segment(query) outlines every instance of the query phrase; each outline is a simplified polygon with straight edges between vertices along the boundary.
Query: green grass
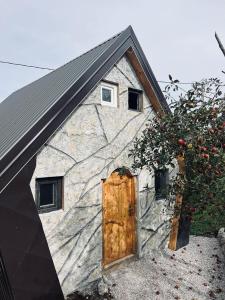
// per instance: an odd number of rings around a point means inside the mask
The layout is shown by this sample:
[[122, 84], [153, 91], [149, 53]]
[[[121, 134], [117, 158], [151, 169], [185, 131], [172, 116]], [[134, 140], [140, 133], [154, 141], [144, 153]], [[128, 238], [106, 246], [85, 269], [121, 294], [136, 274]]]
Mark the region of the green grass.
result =
[[225, 207], [220, 205], [216, 206], [218, 207], [213, 206], [209, 206], [207, 209], [202, 212], [196, 212], [193, 216], [193, 218], [191, 226], [191, 234], [195, 235], [210, 236], [216, 236], [218, 232], [218, 231], [221, 227], [225, 227]]

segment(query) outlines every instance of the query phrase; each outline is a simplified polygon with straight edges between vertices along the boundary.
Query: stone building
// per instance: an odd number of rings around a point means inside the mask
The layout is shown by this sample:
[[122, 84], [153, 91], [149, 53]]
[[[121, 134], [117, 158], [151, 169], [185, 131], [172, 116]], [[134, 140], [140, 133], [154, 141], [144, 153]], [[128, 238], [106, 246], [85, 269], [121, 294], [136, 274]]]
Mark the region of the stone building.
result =
[[[161, 181], [157, 182], [158, 193], [156, 196], [155, 178], [145, 170], [134, 172], [132, 168], [132, 159], [128, 155], [134, 139], [139, 136], [149, 120], [157, 114], [162, 115], [167, 113], [169, 109], [148, 63], [131, 27], [84, 54], [60, 68], [9, 97], [8, 103], [15, 98], [23, 105], [29, 106], [29, 101], [33, 101], [29, 108], [32, 112], [23, 123], [25, 133], [42, 119], [43, 121], [38, 126], [38, 134], [29, 137], [34, 146], [25, 161], [35, 157], [36, 165], [30, 183], [31, 189], [62, 290], [65, 296], [77, 289], [83, 290], [89, 285], [100, 279], [105, 268], [123, 259], [133, 256], [141, 257], [165, 244], [169, 234], [169, 216], [166, 211], [165, 200], [160, 194], [160, 184], [166, 184], [169, 174], [161, 174]], [[53, 116], [47, 113], [54, 109]], [[53, 125], [48, 128], [50, 120]], [[38, 135], [43, 137], [39, 142]]]

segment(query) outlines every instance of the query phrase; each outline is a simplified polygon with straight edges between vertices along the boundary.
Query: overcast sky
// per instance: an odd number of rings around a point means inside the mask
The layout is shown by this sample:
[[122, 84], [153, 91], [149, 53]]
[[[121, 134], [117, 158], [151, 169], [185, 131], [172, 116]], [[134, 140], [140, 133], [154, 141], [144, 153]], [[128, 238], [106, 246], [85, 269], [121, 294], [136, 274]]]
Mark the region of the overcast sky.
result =
[[[104, 0], [41, 0], [37, 1], [23, 0], [0, 0], [0, 35], [1, 39], [0, 48], [0, 60], [4, 60], [47, 67], [56, 68], [124, 29], [131, 24], [158, 80], [168, 80], [168, 74], [172, 74], [174, 78], [187, 82], [194, 81], [209, 77], [219, 77], [225, 81], [225, 76], [220, 71], [225, 68], [225, 59], [219, 49], [214, 36], [216, 30], [225, 46], [225, 0], [119, 0], [108, 1]], [[46, 71], [31, 69], [0, 64], [0, 101], [7, 97], [10, 93], [44, 75], [48, 73]]]

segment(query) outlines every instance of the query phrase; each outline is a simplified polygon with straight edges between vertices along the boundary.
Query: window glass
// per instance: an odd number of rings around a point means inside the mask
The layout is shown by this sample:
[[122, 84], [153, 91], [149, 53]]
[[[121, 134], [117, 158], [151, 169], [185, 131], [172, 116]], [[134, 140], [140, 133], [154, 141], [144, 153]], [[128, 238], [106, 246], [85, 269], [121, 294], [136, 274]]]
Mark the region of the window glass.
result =
[[102, 91], [102, 100], [108, 102], [112, 102], [112, 90], [107, 88], [104, 88], [103, 86]]
[[118, 98], [117, 100], [118, 94], [117, 96], [118, 86], [115, 84], [114, 84], [106, 82], [102, 82], [101, 85], [101, 104], [104, 106], [117, 107], [117, 106]]
[[128, 107], [129, 109], [138, 110], [139, 110], [139, 95], [138, 93], [130, 92], [129, 91]]
[[54, 185], [53, 183], [49, 183], [47, 184], [40, 184], [40, 206], [49, 205], [54, 204]]
[[129, 87], [128, 92], [128, 109], [130, 110], [141, 111], [142, 105], [142, 91], [137, 90], [133, 89], [130, 89]]
[[36, 179], [36, 204], [39, 211], [40, 212], [48, 212], [54, 210], [56, 210], [62, 208], [62, 186], [63, 180], [62, 182], [62, 177], [52, 177], [48, 178], [40, 178]]

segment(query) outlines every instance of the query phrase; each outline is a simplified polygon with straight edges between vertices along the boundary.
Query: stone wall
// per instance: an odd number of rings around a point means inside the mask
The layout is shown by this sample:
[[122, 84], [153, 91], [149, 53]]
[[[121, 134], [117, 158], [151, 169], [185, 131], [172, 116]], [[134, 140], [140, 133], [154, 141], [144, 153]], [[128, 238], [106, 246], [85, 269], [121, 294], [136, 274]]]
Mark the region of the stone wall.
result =
[[221, 228], [218, 233], [218, 238], [220, 245], [221, 245], [224, 256], [225, 256], [225, 228]]
[[[79, 107], [65, 122], [57, 132], [40, 151], [37, 157], [37, 166], [31, 182], [31, 188], [35, 197], [35, 178], [64, 176], [64, 202], [63, 209], [52, 212], [40, 214], [40, 216], [54, 262], [65, 295], [77, 289], [81, 289], [101, 277], [102, 265], [102, 193], [101, 180], [108, 177], [115, 169], [124, 166], [130, 169], [132, 161], [128, 156], [129, 149], [135, 139], [145, 127], [147, 120], [153, 117], [154, 113], [145, 93], [143, 95], [143, 112], [128, 111], [127, 94], [128, 87], [143, 89], [138, 80], [127, 58], [123, 57], [108, 74], [105, 79], [114, 82], [118, 83], [119, 104], [117, 108], [102, 106], [100, 99], [100, 84], [96, 87]], [[167, 239], [169, 227], [169, 217], [166, 211], [164, 200], [155, 201], [154, 196], [154, 179], [145, 170], [138, 174], [137, 222], [138, 248], [138, 255], [141, 256], [154, 249], [158, 249]], [[151, 187], [147, 190], [144, 188], [147, 184]]]

